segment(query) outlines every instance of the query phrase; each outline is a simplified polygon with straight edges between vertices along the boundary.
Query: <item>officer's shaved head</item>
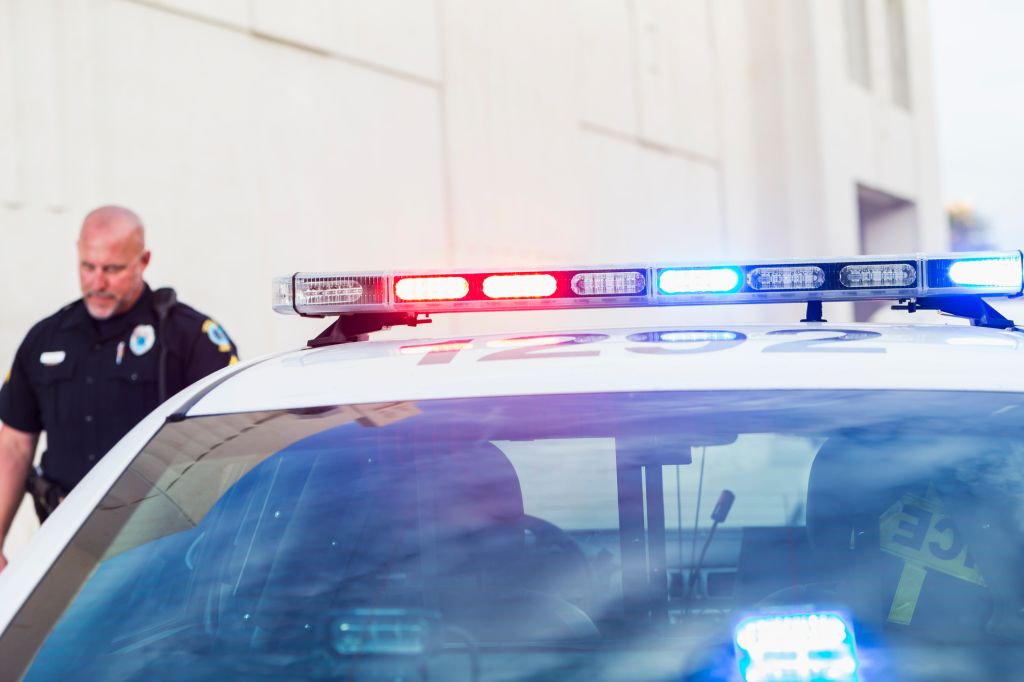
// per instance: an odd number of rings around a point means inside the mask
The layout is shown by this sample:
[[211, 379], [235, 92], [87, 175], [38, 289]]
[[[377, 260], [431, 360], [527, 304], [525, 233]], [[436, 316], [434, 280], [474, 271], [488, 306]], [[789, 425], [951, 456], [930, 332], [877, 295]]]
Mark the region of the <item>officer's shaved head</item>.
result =
[[92, 210], [84, 219], [79, 238], [80, 242], [87, 239], [126, 240], [141, 252], [145, 249], [145, 232], [141, 219], [132, 211], [121, 206], [109, 205]]
[[126, 208], [112, 205], [98, 208], [90, 212], [83, 221], [78, 241], [80, 285], [84, 302], [90, 315], [97, 319], [105, 319], [124, 313], [134, 305], [144, 290], [143, 273], [150, 259], [150, 253], [146, 250], [144, 228], [138, 215]]

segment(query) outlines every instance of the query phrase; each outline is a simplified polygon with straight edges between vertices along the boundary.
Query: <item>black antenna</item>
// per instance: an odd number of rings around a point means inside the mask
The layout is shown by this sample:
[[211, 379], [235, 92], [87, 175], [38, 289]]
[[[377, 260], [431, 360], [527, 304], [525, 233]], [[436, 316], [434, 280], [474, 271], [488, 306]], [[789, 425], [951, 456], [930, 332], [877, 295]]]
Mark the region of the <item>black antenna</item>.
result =
[[726, 489], [722, 491], [711, 515], [713, 522], [707, 538], [704, 544], [698, 561], [691, 571], [688, 583], [687, 603], [693, 598], [695, 584], [699, 578], [706, 554], [718, 525], [726, 520], [735, 500], [735, 494]]

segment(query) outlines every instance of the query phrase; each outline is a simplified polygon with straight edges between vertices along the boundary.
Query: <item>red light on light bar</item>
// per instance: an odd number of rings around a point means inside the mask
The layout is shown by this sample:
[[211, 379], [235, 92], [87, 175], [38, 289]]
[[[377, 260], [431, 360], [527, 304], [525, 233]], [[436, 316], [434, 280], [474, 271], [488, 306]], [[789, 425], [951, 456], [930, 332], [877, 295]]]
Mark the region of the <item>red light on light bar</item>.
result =
[[465, 277], [457, 276], [432, 276], [430, 277], [406, 277], [398, 280], [394, 285], [396, 297], [402, 301], [425, 301], [458, 300], [466, 297], [469, 291], [469, 283]]
[[490, 275], [483, 280], [483, 292], [486, 297], [493, 299], [538, 298], [549, 297], [557, 291], [557, 280], [551, 274], [503, 274], [501, 275]]

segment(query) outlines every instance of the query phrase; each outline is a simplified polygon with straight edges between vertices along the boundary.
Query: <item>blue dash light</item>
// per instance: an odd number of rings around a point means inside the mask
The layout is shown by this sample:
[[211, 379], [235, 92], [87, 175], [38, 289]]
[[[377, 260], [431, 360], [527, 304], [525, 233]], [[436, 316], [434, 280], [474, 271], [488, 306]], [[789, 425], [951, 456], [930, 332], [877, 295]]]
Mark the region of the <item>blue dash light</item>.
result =
[[979, 259], [955, 260], [949, 266], [949, 278], [952, 284], [960, 286], [985, 287], [1019, 287], [1022, 282], [1021, 262], [1019, 258], [981, 258]]
[[724, 294], [738, 292], [743, 284], [744, 279], [740, 268], [724, 266], [722, 267], [703, 267], [668, 269], [662, 270], [658, 278], [658, 284], [661, 292], [669, 295], [695, 293], [719, 293]]
[[743, 619], [735, 629], [735, 645], [741, 679], [745, 682], [857, 682], [858, 662], [852, 629], [842, 617], [834, 613], [798, 613], [794, 614], [756, 616]]
[[361, 657], [371, 655], [402, 656], [421, 656], [438, 646], [442, 628], [440, 617], [434, 612], [403, 609], [378, 609], [353, 609], [338, 612], [330, 621], [328, 631], [330, 645], [336, 655]]

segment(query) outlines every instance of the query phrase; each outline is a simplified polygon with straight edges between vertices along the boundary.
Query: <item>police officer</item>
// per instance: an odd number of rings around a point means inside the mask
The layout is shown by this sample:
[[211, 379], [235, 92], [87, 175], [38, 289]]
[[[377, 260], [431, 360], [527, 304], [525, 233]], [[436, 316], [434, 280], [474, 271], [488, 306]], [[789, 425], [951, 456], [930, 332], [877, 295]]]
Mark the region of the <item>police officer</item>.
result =
[[[143, 224], [133, 212], [119, 206], [105, 206], [91, 212], [84, 220], [78, 243], [80, 288], [83, 297], [33, 326], [21, 344], [0, 393], [0, 549], [24, 492], [27, 478], [34, 491], [37, 511], [43, 519], [117, 441], [164, 399], [213, 371], [237, 362], [236, 347], [218, 324], [190, 307], [176, 302], [173, 289], [151, 290], [142, 277], [152, 254], [145, 248]], [[41, 473], [30, 467], [41, 431], [48, 433]], [[0, 571], [7, 565], [0, 551]]]

